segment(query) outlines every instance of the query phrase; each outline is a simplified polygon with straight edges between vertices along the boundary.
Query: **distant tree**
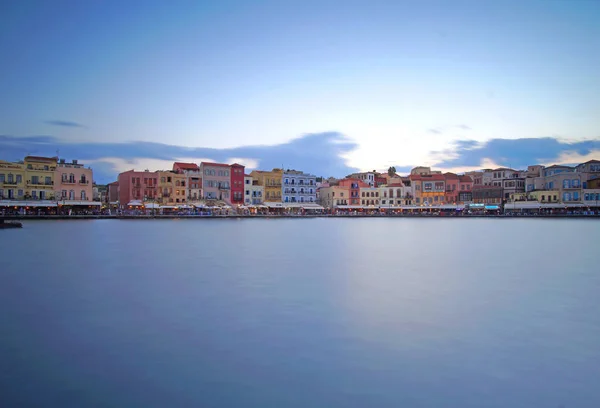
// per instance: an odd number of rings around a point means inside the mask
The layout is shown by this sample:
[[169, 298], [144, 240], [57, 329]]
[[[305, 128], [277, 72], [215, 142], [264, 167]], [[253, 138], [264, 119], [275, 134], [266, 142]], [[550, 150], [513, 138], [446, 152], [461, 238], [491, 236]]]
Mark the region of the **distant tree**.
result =
[[387, 172], [390, 177], [394, 176], [396, 173], [396, 168], [394, 166], [390, 166], [392, 167], [389, 167]]

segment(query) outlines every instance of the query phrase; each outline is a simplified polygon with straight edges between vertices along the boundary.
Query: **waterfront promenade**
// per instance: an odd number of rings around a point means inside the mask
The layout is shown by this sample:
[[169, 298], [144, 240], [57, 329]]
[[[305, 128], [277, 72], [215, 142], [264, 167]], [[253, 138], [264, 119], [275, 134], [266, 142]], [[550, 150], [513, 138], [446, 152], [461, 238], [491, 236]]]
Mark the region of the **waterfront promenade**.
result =
[[451, 215], [436, 215], [427, 213], [421, 214], [311, 214], [307, 215], [269, 214], [241, 215], [234, 214], [224, 215], [110, 215], [7, 215], [1, 218], [7, 220], [90, 220], [94, 219], [99, 220], [130, 220], [183, 219], [211, 220], [224, 219], [300, 219], [323, 218], [433, 218], [454, 219], [477, 218], [490, 218], [503, 219], [526, 218], [575, 218], [600, 219], [600, 213], [584, 213], [570, 214], [566, 213], [552, 214], [473, 214]]

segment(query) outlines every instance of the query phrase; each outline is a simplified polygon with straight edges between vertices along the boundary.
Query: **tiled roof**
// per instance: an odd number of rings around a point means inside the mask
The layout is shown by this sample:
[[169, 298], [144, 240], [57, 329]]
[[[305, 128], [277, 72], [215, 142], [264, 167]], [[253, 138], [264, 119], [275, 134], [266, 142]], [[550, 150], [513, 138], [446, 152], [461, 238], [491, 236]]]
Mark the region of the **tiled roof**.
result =
[[201, 162], [201, 165], [208, 166], [226, 167], [230, 167], [230, 165], [221, 163], [209, 162]]
[[53, 162], [58, 160], [58, 158], [56, 157], [50, 157], [32, 156], [27, 156], [26, 155], [25, 160], [35, 160]]
[[471, 177], [466, 175], [463, 175], [459, 176], [459, 181], [462, 182], [471, 182], [473, 181]]
[[198, 170], [199, 168], [199, 166], [197, 164], [193, 163], [187, 163], [179, 162], [175, 162], [173, 167], [177, 167], [182, 169], [193, 170]]

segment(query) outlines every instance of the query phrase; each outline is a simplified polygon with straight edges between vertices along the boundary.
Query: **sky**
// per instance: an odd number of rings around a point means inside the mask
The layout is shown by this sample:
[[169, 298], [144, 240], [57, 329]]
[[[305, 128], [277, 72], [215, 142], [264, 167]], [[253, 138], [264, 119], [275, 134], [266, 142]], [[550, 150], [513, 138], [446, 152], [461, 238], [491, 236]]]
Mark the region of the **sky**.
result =
[[393, 165], [402, 171], [421, 164], [457, 172], [496, 165], [522, 167], [528, 164], [576, 163], [600, 156], [600, 2], [595, 0], [409, 1], [228, 1], [62, 1], [8, 0], [0, 3], [0, 159], [17, 160], [29, 153], [83, 160], [94, 168], [98, 182], [111, 182], [120, 170], [169, 168], [173, 160], [241, 162], [251, 168], [283, 167], [301, 169], [321, 176], [343, 176], [354, 170], [384, 170]]

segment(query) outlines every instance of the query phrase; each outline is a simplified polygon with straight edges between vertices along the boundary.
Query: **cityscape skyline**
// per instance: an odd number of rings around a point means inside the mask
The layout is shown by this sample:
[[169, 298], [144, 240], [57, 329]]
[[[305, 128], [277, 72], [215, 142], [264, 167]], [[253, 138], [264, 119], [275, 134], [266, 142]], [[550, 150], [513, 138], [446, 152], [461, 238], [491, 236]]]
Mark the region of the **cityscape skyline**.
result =
[[0, 102], [0, 149], [7, 161], [30, 155], [75, 157], [93, 165], [99, 182], [110, 182], [119, 172], [132, 168], [160, 168], [173, 161], [238, 162], [252, 168], [294, 167], [310, 169], [319, 175], [340, 177], [353, 171], [401, 169], [422, 165], [458, 172], [484, 167], [522, 167], [529, 164], [574, 164], [600, 157], [600, 130], [596, 119], [600, 108], [600, 79], [594, 72], [600, 61], [600, 2], [518, 2], [484, 3], [460, 1], [345, 3], [307, 1], [300, 3], [223, 1], [219, 2], [100, 2], [6, 2], [0, 6], [0, 52], [11, 56], [0, 69], [4, 97]]

